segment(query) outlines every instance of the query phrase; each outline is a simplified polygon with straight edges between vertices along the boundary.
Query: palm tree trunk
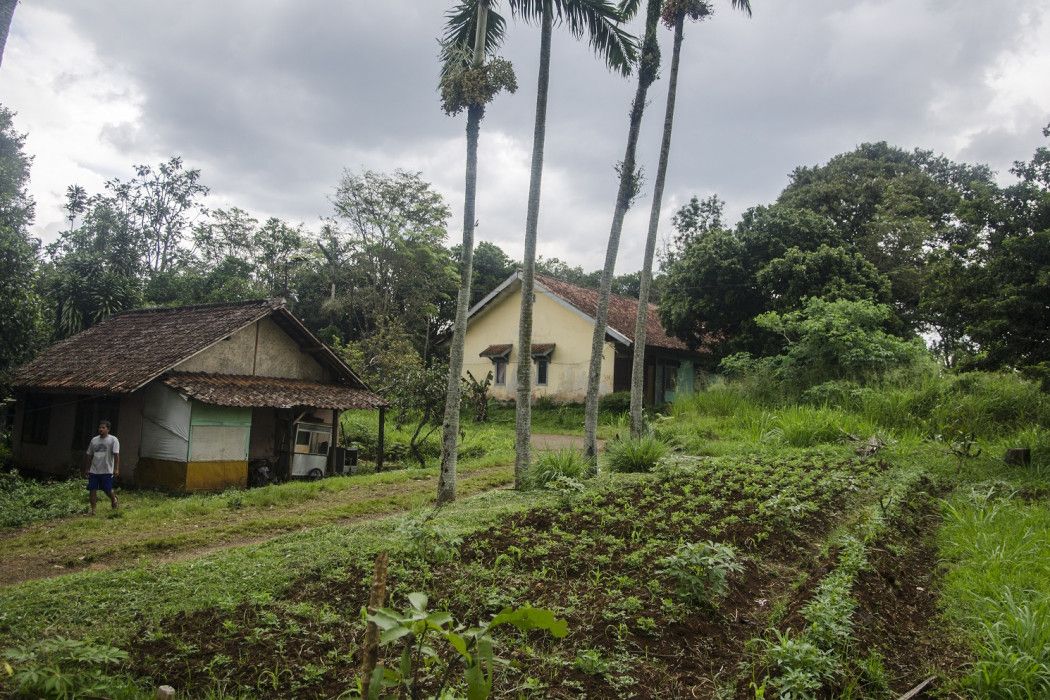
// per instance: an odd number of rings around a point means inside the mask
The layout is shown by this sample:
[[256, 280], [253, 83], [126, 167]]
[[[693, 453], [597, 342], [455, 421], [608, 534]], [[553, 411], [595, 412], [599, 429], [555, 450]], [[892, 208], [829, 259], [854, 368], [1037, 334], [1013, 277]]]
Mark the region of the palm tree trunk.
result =
[[0, 0], [0, 65], [2, 63], [3, 56], [13, 16], [18, 0]]
[[460, 266], [460, 286], [457, 299], [457, 308], [450, 351], [447, 395], [443, 421], [442, 456], [438, 487], [437, 503], [441, 504], [455, 500], [457, 456], [461, 395], [461, 382], [467, 314], [469, 303], [472, 271], [477, 177], [477, 154], [481, 119], [484, 113], [484, 105], [470, 105], [467, 112], [467, 148], [462, 252]]
[[541, 24], [540, 60], [534, 130], [534, 137], [522, 271], [521, 300], [519, 331], [516, 407], [516, 431], [515, 488], [521, 489], [531, 461], [531, 380], [532, 359], [531, 354], [534, 296], [534, 284], [538, 221], [543, 163], [552, 30], [552, 11], [550, 7], [543, 13]]
[[653, 196], [642, 270], [640, 276], [639, 296], [634, 339], [632, 366], [630, 415], [632, 437], [639, 438], [644, 430], [643, 405], [644, 366], [646, 341], [646, 327], [653, 262], [671, 141], [680, 55], [683, 36], [684, 13], [679, 13], [674, 26], [674, 36], [663, 131], [659, 161], [654, 183]]
[[588, 382], [585, 407], [585, 453], [593, 464], [597, 465], [597, 441], [598, 395], [612, 281], [625, 214], [635, 193], [636, 186], [635, 177], [636, 149], [648, 88], [656, 78], [659, 62], [659, 51], [656, 36], [656, 30], [661, 8], [661, 0], [648, 0], [644, 43], [638, 71], [638, 82], [629, 117], [629, 129], [625, 155], [621, 165], [620, 178], [606, 256], [600, 283], [588, 377]]

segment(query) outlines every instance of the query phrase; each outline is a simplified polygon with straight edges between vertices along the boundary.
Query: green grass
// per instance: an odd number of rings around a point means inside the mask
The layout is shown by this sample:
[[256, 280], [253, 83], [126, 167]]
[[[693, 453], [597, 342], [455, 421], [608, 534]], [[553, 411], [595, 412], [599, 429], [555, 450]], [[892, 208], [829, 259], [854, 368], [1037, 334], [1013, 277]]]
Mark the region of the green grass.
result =
[[546, 488], [566, 479], [573, 480], [582, 480], [590, 469], [590, 465], [581, 452], [574, 449], [561, 450], [546, 452], [536, 455], [530, 468], [527, 480], [530, 488]]
[[86, 493], [84, 480], [79, 479], [60, 481], [42, 482], [21, 477], [16, 472], [0, 470], [0, 528], [19, 527], [36, 521], [45, 520], [71, 515], [86, 510]]
[[945, 505], [945, 525], [941, 535], [942, 553], [953, 563], [945, 582], [944, 600], [948, 614], [969, 631], [977, 658], [966, 678], [966, 685], [981, 697], [1016, 698], [1050, 697], [1050, 508], [1045, 497], [1039, 502], [1027, 502], [1011, 489], [1007, 481], [974, 485], [955, 494]]
[[603, 457], [604, 466], [612, 472], [627, 473], [641, 473], [653, 471], [668, 451], [668, 446], [656, 436], [648, 433], [640, 438], [624, 438], [607, 443]]

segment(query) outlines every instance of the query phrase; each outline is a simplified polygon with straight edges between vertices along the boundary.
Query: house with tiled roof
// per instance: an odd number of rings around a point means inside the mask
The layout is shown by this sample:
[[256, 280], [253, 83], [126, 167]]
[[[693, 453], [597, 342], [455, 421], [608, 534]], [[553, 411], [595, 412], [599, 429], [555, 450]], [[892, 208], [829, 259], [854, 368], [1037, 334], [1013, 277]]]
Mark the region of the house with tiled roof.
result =
[[[598, 291], [548, 276], [536, 275], [533, 320], [533, 342], [529, 352], [533, 361], [532, 392], [534, 398], [546, 397], [559, 402], [579, 402], [585, 398]], [[521, 274], [514, 273], [469, 310], [464, 353], [464, 370], [480, 381], [491, 371], [493, 375], [492, 397], [509, 401], [516, 396], [516, 369], [520, 350], [517, 346], [521, 297]], [[693, 392], [699, 352], [690, 350], [683, 341], [668, 334], [661, 323], [657, 306], [650, 303], [646, 327], [644, 398], [648, 405], [663, 405], [679, 394]], [[600, 395], [629, 390], [633, 355], [637, 350], [634, 337], [638, 300], [613, 294], [610, 299], [599, 391]]]
[[268, 464], [273, 475], [315, 477], [338, 470], [339, 415], [347, 409], [380, 409], [380, 426], [385, 405], [336, 354], [320, 341], [278, 299], [137, 310], [118, 313], [76, 335], [52, 345], [13, 373], [11, 384], [17, 400], [12, 434], [15, 463], [27, 468], [62, 474], [77, 466], [100, 420], [109, 420], [121, 444], [121, 477], [138, 485], [182, 491], [211, 490], [247, 484], [250, 462]]

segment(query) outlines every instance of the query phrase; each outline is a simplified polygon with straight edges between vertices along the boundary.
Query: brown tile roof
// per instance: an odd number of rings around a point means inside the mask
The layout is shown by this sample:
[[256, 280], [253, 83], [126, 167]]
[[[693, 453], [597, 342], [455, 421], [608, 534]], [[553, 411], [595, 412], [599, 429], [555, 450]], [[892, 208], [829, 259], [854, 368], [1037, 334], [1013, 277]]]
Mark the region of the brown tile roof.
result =
[[494, 344], [496, 345], [491, 345], [484, 349], [479, 355], [481, 357], [496, 357], [494, 358], [506, 357], [511, 352], [512, 344]]
[[[548, 276], [536, 275], [535, 281], [592, 318], [596, 315], [597, 309], [598, 290], [583, 287]], [[607, 326], [614, 329], [633, 342], [638, 305], [638, 300], [613, 294], [610, 298]], [[649, 304], [646, 327], [646, 346], [682, 351], [688, 351], [686, 344], [680, 339], [670, 336], [661, 325], [657, 304]]]
[[550, 355], [555, 348], [555, 343], [535, 343], [531, 345], [531, 354], [533, 357], [538, 356]]
[[243, 327], [270, 315], [293, 337], [301, 337], [318, 359], [335, 370], [337, 376], [353, 377], [349, 369], [317, 341], [283, 306], [280, 300], [255, 300], [243, 302], [135, 310], [118, 313], [76, 335], [54, 344], [14, 372], [11, 383], [14, 388], [75, 393], [130, 393], [185, 360]]
[[372, 409], [387, 405], [382, 399], [368, 391], [343, 385], [325, 384], [303, 380], [255, 376], [172, 372], [162, 380], [166, 385], [205, 403], [233, 407], [256, 407], [287, 408], [306, 407], [324, 409]]

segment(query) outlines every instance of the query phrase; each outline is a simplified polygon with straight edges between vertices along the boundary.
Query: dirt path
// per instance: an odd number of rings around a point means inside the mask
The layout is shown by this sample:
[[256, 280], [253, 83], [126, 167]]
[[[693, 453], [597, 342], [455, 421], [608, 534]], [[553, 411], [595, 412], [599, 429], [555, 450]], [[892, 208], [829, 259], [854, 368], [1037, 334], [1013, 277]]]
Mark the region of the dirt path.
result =
[[[436, 476], [421, 476], [396, 483], [372, 483], [319, 496], [299, 503], [216, 511], [198, 515], [182, 512], [175, 514], [168, 512], [150, 518], [149, 507], [131, 517], [108, 518], [79, 516], [34, 525], [4, 536], [0, 542], [0, 587], [36, 579], [54, 577], [81, 571], [96, 571], [123, 568], [149, 563], [164, 563], [191, 559], [226, 549], [260, 543], [282, 535], [331, 524], [350, 524], [407, 511], [431, 502], [436, 491]], [[506, 465], [466, 471], [460, 474], [457, 492], [463, 497], [507, 486], [512, 479], [512, 469]]]
[[[365, 483], [329, 492], [321, 491], [309, 498], [295, 502], [239, 508], [201, 509], [147, 506], [136, 512], [134, 505], [116, 518], [78, 516], [39, 523], [0, 536], [0, 588], [35, 579], [55, 577], [81, 571], [101, 571], [141, 565], [189, 560], [229, 548], [258, 544], [282, 535], [331, 524], [350, 524], [410, 510], [431, 502], [436, 491], [436, 476], [420, 474], [395, 483]], [[507, 486], [512, 481], [512, 467], [503, 465], [460, 472], [457, 491], [462, 497]], [[581, 436], [536, 434], [532, 444], [537, 451], [583, 448]]]

